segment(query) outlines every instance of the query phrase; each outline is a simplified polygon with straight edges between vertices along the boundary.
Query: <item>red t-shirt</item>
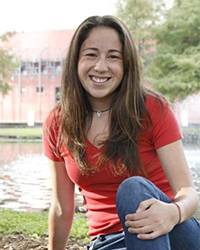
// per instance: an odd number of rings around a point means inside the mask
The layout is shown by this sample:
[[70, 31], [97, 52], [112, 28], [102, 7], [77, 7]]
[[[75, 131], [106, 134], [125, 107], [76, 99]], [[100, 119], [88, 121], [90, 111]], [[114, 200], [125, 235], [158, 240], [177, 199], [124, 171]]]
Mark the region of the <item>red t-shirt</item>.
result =
[[[114, 174], [110, 163], [105, 164], [90, 176], [82, 175], [77, 165], [72, 156], [65, 146], [58, 148], [57, 145], [58, 130], [59, 126], [58, 117], [55, 112], [51, 112], [44, 125], [44, 133], [43, 138], [44, 148], [44, 152], [47, 157], [54, 161], [64, 161], [69, 178], [77, 185], [79, 186], [84, 197], [87, 210], [86, 214], [88, 218], [89, 228], [89, 235], [94, 236], [100, 234], [107, 234], [119, 231], [123, 230], [116, 211], [115, 198], [117, 189], [119, 185], [124, 179], [128, 177], [128, 174], [118, 175]], [[167, 105], [164, 101], [162, 106], [155, 97], [148, 95], [145, 102], [146, 107], [149, 112], [152, 126], [140, 134], [138, 142], [140, 158], [147, 174], [149, 179], [159, 188], [173, 200], [173, 193], [168, 181], [164, 173], [156, 152], [156, 149], [180, 139], [181, 135], [176, 119], [168, 104]], [[93, 167], [97, 161], [99, 153], [102, 153], [103, 148], [98, 148], [86, 139], [85, 145], [86, 153], [86, 159]]]

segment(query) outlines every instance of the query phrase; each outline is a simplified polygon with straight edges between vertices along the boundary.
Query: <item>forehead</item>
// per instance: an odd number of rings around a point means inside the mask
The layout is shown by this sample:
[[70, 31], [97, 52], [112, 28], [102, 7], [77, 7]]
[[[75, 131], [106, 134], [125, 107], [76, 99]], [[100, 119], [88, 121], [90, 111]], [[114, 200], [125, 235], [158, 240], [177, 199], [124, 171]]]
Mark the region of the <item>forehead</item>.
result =
[[81, 50], [84, 49], [90, 48], [105, 49], [116, 49], [121, 51], [122, 47], [118, 32], [114, 29], [109, 27], [105, 27], [103, 26], [101, 27], [96, 27], [94, 28], [90, 31], [88, 36], [81, 46]]

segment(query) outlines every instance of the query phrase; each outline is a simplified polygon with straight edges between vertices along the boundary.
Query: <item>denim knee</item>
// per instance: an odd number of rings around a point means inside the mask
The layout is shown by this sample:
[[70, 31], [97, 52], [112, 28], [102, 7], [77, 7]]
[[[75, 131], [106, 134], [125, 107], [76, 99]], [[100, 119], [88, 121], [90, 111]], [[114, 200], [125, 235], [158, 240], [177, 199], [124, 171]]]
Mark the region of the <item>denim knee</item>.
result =
[[116, 196], [116, 203], [118, 212], [122, 210], [123, 212], [124, 213], [135, 212], [139, 205], [141, 201], [148, 200], [146, 199], [154, 198], [165, 201], [166, 202], [170, 202], [169, 198], [158, 188], [150, 181], [143, 177], [139, 176], [134, 176], [128, 178], [121, 183], [118, 188]]
[[154, 188], [155, 188], [154, 184], [149, 181], [145, 178], [140, 176], [134, 176], [126, 179], [119, 185], [117, 192], [117, 199], [122, 195], [123, 199], [125, 197], [123, 196], [128, 194], [132, 195], [130, 196], [135, 198], [139, 196], [143, 196], [148, 193], [152, 193], [152, 197], [154, 194]]
[[149, 182], [146, 178], [139, 176], [134, 176], [130, 177], [124, 180], [119, 186], [118, 191], [119, 189], [128, 188], [133, 188], [133, 191], [139, 188], [141, 187], [139, 186], [144, 186], [148, 185], [148, 181]]
[[118, 212], [119, 213], [123, 213], [124, 215], [131, 212], [132, 213], [136, 210], [140, 202], [145, 199], [144, 195], [148, 193], [147, 190], [148, 183], [147, 183], [145, 178], [137, 176], [136, 176], [125, 179], [120, 185], [119, 185], [116, 196], [116, 204]]

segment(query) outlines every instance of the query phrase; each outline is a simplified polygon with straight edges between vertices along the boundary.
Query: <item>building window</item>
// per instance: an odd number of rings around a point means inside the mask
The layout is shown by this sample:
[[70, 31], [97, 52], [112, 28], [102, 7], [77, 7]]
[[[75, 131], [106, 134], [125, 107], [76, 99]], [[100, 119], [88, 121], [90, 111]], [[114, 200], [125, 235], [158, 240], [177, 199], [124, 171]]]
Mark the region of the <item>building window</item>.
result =
[[44, 60], [40, 61], [22, 61], [20, 66], [20, 70], [22, 75], [36, 75], [40, 74], [47, 75], [58, 75], [61, 73], [62, 69], [62, 62], [60, 61], [53, 61]]
[[20, 68], [21, 74], [26, 75], [37, 75], [39, 72], [39, 62], [26, 61], [22, 61], [21, 63], [21, 67]]
[[60, 100], [60, 87], [56, 87], [55, 90], [55, 101], [57, 104]]
[[37, 75], [39, 72], [39, 65], [40, 67], [39, 62], [35, 62], [31, 63], [31, 65], [30, 74]]
[[44, 87], [42, 86], [38, 87], [38, 85], [36, 88], [36, 92], [39, 93], [43, 93], [44, 91]]
[[41, 73], [44, 75], [57, 75], [61, 73], [62, 67], [61, 62], [59, 61], [42, 61], [41, 64]]

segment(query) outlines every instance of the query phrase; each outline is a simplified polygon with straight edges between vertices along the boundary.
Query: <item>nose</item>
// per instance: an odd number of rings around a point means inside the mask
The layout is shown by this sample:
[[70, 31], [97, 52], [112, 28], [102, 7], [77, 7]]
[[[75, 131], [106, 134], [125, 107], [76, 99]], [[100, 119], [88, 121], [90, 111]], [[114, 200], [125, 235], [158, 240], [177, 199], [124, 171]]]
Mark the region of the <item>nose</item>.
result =
[[104, 72], [108, 70], [108, 67], [107, 62], [105, 58], [98, 58], [95, 64], [94, 69], [96, 71], [100, 72]]

